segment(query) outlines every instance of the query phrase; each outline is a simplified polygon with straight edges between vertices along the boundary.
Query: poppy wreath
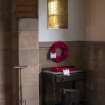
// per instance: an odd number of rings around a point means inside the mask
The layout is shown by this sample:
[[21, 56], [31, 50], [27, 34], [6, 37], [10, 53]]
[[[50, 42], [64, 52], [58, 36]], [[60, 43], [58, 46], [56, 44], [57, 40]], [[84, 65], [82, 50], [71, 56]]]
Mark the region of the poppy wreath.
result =
[[[49, 50], [51, 54], [52, 53], [56, 53], [56, 58], [52, 58], [52, 59], [54, 62], [59, 63], [65, 60], [68, 56], [68, 47], [65, 43], [61, 41], [58, 41], [54, 43]], [[61, 54], [59, 55], [57, 55], [56, 51], [58, 50], [56, 49], [61, 49]]]

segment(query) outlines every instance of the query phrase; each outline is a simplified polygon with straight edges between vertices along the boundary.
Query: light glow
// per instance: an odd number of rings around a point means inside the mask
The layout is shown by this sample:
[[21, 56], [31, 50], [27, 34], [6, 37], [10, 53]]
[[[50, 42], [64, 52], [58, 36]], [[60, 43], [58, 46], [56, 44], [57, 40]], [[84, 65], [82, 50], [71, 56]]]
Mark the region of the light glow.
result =
[[54, 1], [50, 1], [49, 4], [49, 15], [57, 15], [57, 1], [55, 0]]
[[66, 28], [68, 27], [68, 0], [48, 0], [48, 28], [51, 29]]

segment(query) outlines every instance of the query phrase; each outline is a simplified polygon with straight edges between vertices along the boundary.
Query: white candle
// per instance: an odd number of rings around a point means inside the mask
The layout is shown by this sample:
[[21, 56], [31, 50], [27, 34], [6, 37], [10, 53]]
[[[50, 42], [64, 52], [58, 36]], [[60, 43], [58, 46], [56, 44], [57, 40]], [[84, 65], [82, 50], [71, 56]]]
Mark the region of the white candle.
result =
[[64, 69], [63, 72], [64, 75], [69, 76], [70, 76], [70, 72], [69, 69]]
[[50, 58], [52, 59], [56, 58], [56, 53], [50, 53]]

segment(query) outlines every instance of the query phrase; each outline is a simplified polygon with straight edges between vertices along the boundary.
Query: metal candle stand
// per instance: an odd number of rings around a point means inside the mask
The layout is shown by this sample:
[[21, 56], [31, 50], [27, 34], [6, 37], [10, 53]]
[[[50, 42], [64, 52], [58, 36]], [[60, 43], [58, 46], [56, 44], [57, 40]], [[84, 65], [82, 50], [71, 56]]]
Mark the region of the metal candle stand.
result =
[[12, 68], [20, 70], [19, 71], [19, 100], [18, 101], [19, 105], [23, 105], [24, 102], [24, 105], [26, 105], [26, 99], [23, 99], [22, 92], [22, 77], [21, 73], [22, 75], [21, 70], [22, 70], [28, 67], [26, 66], [28, 65], [25, 65], [21, 66], [15, 66]]

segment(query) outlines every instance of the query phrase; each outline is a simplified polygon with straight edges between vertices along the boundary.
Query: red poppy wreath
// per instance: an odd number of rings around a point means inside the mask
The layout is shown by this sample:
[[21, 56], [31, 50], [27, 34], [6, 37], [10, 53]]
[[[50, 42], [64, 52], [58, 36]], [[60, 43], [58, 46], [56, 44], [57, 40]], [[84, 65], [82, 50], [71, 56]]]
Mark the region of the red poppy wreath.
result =
[[[54, 43], [49, 50], [50, 52], [50, 57], [54, 62], [59, 63], [65, 60], [68, 56], [68, 47], [65, 43], [61, 41], [58, 41]], [[57, 54], [57, 49], [60, 49], [61, 51], [60, 55]]]

